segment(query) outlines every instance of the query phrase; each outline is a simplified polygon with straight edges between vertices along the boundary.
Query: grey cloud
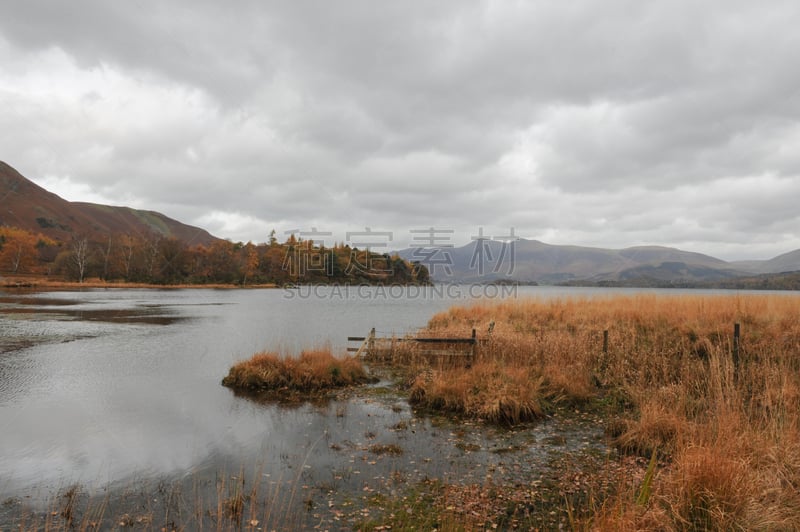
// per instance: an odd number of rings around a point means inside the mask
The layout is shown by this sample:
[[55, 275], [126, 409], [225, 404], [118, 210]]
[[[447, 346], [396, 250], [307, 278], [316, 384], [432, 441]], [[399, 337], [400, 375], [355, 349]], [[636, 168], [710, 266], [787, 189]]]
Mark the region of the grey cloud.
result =
[[[749, 238], [761, 241], [772, 231], [781, 234], [773, 249], [800, 244], [790, 197], [800, 172], [800, 71], [796, 35], [800, 11], [793, 2], [641, 2], [633, 0], [510, 3], [501, 1], [452, 2], [242, 2], [232, 6], [208, 1], [170, 3], [79, 0], [68, 4], [36, 1], [0, 4], [0, 52], [5, 80], [0, 83], [3, 158], [30, 176], [66, 176], [110, 197], [164, 206], [198, 220], [214, 210], [276, 224], [280, 221], [410, 225], [440, 223], [473, 227], [485, 219], [501, 227], [517, 227], [528, 236], [558, 235], [580, 244], [680, 243], [701, 240], [728, 252]], [[753, 178], [770, 175], [781, 193], [771, 194]], [[49, 84], [53, 78], [58, 86], [29, 87], [39, 76]]]

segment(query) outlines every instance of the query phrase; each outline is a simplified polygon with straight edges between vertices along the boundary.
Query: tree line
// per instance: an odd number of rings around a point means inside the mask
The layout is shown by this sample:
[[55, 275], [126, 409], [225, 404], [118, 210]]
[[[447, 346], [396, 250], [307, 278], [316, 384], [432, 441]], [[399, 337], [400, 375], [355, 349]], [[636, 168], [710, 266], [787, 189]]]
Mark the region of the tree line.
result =
[[80, 282], [90, 278], [113, 281], [160, 284], [253, 284], [364, 283], [409, 283], [425, 284], [430, 282], [428, 269], [423, 265], [406, 261], [397, 255], [383, 254], [343, 244], [325, 247], [292, 235], [284, 242], [279, 242], [272, 232], [267, 242], [258, 244], [217, 240], [209, 245], [194, 245], [153, 232], [148, 234], [111, 234], [101, 237], [74, 236], [71, 242], [55, 241], [41, 234], [6, 226], [0, 228], [0, 274], [57, 276]]

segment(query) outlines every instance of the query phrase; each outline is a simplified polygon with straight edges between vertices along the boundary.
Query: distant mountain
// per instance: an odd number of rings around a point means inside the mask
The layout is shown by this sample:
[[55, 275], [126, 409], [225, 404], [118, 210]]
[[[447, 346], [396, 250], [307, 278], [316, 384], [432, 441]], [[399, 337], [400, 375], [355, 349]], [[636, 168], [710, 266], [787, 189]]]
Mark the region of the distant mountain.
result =
[[796, 271], [800, 270], [800, 249], [785, 253], [768, 260], [760, 260], [733, 262], [730, 264], [738, 269], [755, 274], [766, 274], [788, 272]]
[[9, 165], [0, 160], [0, 226], [7, 225], [41, 233], [57, 241], [68, 242], [75, 236], [81, 236], [93, 240], [101, 240], [109, 234], [147, 235], [153, 233], [166, 238], [173, 237], [189, 245], [201, 244], [209, 245], [218, 239], [203, 229], [184, 224], [157, 212], [140, 210], [124, 207], [67, 201], [30, 181]]
[[[736, 280], [746, 276], [755, 277], [746, 284], [790, 286], [794, 281], [793, 275], [765, 278], [756, 276], [800, 271], [800, 249], [766, 260], [727, 262], [705, 254], [658, 246], [643, 246], [615, 249], [549, 244], [534, 240], [522, 239], [511, 245], [492, 240], [478, 240], [461, 247], [445, 248], [410, 248], [398, 252], [404, 259], [425, 264], [436, 282], [509, 282], [552, 284], [584, 284], [638, 286], [694, 286], [716, 284], [736, 285]], [[78, 236], [101, 242], [110, 234], [129, 234], [133, 236], [146, 236], [153, 233], [162, 237], [175, 238], [190, 246], [200, 244], [207, 246], [219, 240], [203, 229], [184, 224], [159, 213], [122, 207], [67, 201], [28, 180], [6, 163], [0, 161], [0, 226], [7, 225], [42, 233], [56, 241], [67, 242]]]
[[800, 290], [800, 271], [791, 271], [789, 272], [764, 274], [753, 276], [738, 277], [726, 280], [708, 283], [709, 287], [733, 289], [768, 290]]
[[621, 249], [612, 249], [577, 246], [552, 245], [535, 240], [522, 239], [512, 245], [490, 240], [472, 242], [462, 247], [425, 249], [411, 248], [398, 252], [403, 258], [420, 261], [428, 267], [434, 280], [442, 282], [495, 282], [505, 280], [546, 284], [591, 284], [649, 286], [672, 286], [721, 281], [755, 273], [776, 273], [782, 271], [800, 270], [800, 249], [769, 260], [740, 263], [727, 262], [708, 255], [663, 246], [640, 246]]

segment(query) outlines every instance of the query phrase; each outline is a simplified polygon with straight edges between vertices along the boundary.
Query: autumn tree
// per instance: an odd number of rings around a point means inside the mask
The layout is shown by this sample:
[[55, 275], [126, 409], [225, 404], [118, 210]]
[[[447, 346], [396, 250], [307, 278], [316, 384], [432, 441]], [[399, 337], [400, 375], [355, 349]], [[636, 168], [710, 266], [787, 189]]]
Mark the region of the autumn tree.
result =
[[53, 243], [49, 239], [22, 229], [11, 227], [1, 227], [0, 232], [0, 268], [14, 274], [23, 273], [32, 273], [36, 266], [39, 255], [39, 247]]
[[288, 268], [283, 268], [283, 266], [287, 251], [285, 247], [280, 245], [274, 245], [267, 248], [261, 257], [259, 266], [259, 270], [262, 278], [269, 282], [273, 282], [278, 284], [282, 284], [289, 281], [289, 272]]
[[208, 249], [207, 261], [210, 273], [209, 276], [211, 281], [226, 283], [234, 283], [237, 277], [237, 262], [235, 259], [235, 244], [229, 241], [223, 240], [217, 240]]
[[187, 260], [187, 270], [192, 282], [200, 282], [209, 279], [211, 273], [208, 261], [208, 248], [207, 248], [201, 244], [199, 244], [189, 250]]
[[259, 256], [257, 248], [252, 242], [249, 242], [244, 245], [240, 251], [242, 258], [242, 285], [246, 285], [248, 279], [255, 275], [258, 271], [259, 263]]
[[188, 260], [186, 245], [181, 241], [173, 237], [161, 240], [159, 243], [159, 252], [161, 261], [161, 265], [158, 272], [161, 281], [168, 283], [176, 283], [185, 281], [188, 271]]

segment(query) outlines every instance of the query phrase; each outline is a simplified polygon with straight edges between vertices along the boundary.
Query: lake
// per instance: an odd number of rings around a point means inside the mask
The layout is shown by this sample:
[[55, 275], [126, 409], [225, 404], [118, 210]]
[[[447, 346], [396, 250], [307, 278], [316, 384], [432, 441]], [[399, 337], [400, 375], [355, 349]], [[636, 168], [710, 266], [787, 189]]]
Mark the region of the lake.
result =
[[[497, 464], [501, 454], [463, 452], [514, 444], [535, 456], [548, 436], [565, 429], [545, 423], [525, 434], [486, 430], [461, 433], [437, 420], [415, 417], [406, 404], [391, 395], [289, 407], [259, 403], [237, 396], [219, 384], [232, 364], [266, 348], [289, 353], [326, 344], [343, 353], [347, 336], [364, 336], [373, 326], [379, 335], [403, 334], [424, 326], [432, 314], [479, 297], [600, 297], [643, 290], [536, 287], [319, 287], [287, 289], [222, 290], [200, 289], [96, 289], [42, 292], [10, 290], [0, 294], [0, 498], [25, 497], [31, 504], [44, 503], [57, 491], [76, 482], [91, 493], [145, 479], [212, 478], [221, 471], [256, 470], [262, 478], [311, 486], [335, 485], [357, 490], [402, 468], [421, 477], [454, 475], [482, 478], [487, 468]], [[399, 444], [407, 451], [398, 457], [371, 457], [365, 450], [372, 442]], [[564, 441], [603, 448], [601, 440], [577, 433]], [[677, 291], [645, 290], [649, 293], [721, 293], [717, 291]], [[393, 430], [399, 425], [413, 430]]]

